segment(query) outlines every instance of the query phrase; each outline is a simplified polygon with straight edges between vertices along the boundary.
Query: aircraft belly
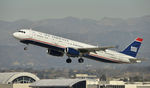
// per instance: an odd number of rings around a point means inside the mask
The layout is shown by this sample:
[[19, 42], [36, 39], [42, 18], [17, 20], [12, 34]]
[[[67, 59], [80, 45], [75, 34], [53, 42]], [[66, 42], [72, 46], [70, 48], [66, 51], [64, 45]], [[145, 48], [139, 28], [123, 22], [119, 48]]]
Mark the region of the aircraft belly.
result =
[[117, 59], [113, 57], [113, 58], [104, 53], [102, 53], [98, 52], [100, 53], [95, 54], [97, 53], [91, 53], [84, 56], [87, 57], [87, 58], [99, 61], [110, 63], [124, 63], [124, 62]]
[[83, 57], [85, 57], [93, 60], [104, 62], [111, 63], [119, 63], [121, 62], [109, 60], [108, 59], [104, 59], [104, 58], [91, 55], [87, 55]]

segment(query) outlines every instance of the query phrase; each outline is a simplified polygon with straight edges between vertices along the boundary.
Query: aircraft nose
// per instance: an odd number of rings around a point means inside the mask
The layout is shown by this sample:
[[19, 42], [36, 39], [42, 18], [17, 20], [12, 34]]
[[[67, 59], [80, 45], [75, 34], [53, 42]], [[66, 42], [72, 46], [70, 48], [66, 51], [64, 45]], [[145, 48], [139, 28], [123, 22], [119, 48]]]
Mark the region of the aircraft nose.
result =
[[16, 33], [13, 33], [13, 37], [18, 38], [19, 38], [18, 33], [14, 32]]

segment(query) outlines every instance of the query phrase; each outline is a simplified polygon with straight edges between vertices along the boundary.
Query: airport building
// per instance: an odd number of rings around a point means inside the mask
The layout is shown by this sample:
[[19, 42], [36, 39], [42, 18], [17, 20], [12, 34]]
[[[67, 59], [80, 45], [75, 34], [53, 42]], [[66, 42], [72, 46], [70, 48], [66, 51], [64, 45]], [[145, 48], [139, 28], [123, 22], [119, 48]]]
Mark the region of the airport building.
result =
[[29, 88], [29, 84], [30, 85], [34, 82], [39, 80], [39, 78], [35, 75], [31, 73], [25, 72], [7, 72], [3, 73], [0, 73], [0, 88]]
[[30, 87], [35, 88], [86, 88], [86, 80], [76, 79], [45, 79], [37, 81], [30, 85]]
[[129, 83], [131, 82], [117, 81], [100, 81], [97, 77], [93, 75], [79, 74], [76, 75], [77, 78], [71, 79], [41, 79], [41, 80], [35, 75], [31, 73], [25, 72], [7, 72], [5, 73], [0, 73], [0, 88], [150, 88], [150, 82], [135, 82]]
[[127, 83], [123, 81], [115, 81], [117, 80], [113, 81], [114, 80], [108, 81], [101, 81], [101, 79], [100, 79], [95, 75], [81, 74], [76, 74], [75, 77], [81, 79], [86, 79], [87, 81], [87, 88], [150, 88], [150, 82], [141, 82]]
[[99, 83], [99, 78], [95, 75], [81, 74], [77, 74], [76, 73], [75, 78], [82, 79], [86, 79], [87, 83], [87, 85], [98, 85]]
[[146, 83], [142, 82], [138, 82], [128, 83], [121, 81], [109, 81], [108, 83], [104, 84], [100, 83], [98, 87], [96, 88], [150, 88], [150, 83], [148, 82]]

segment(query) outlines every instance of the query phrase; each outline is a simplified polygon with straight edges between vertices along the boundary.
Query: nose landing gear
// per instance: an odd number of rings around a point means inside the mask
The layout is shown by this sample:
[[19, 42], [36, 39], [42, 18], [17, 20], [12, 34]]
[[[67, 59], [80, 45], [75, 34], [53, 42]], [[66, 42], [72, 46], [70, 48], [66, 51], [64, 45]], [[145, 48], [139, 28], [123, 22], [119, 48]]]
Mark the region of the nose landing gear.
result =
[[25, 47], [24, 46], [24, 50], [27, 50], [29, 48]]

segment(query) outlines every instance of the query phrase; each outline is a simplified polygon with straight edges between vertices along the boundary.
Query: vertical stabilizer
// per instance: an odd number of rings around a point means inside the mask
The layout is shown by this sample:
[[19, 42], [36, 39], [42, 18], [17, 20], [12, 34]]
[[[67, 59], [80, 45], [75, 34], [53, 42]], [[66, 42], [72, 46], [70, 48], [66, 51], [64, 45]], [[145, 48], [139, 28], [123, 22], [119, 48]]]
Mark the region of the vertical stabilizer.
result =
[[136, 56], [138, 52], [140, 47], [143, 40], [144, 39], [137, 37], [139, 38], [135, 38], [137, 39], [132, 43], [124, 50], [120, 53], [122, 53], [130, 56], [136, 57]]

